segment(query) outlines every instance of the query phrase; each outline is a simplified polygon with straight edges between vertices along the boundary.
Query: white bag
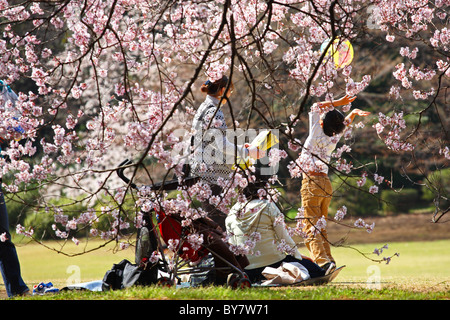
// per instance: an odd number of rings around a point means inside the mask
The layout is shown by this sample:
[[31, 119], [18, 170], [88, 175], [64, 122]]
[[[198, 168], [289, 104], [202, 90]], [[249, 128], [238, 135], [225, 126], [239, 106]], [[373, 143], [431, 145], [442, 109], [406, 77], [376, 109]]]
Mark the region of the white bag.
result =
[[277, 268], [267, 267], [262, 271], [262, 275], [266, 277], [268, 280], [263, 282], [262, 285], [279, 284], [291, 284], [306, 280], [310, 278], [309, 272], [304, 266], [297, 262], [283, 262], [280, 267]]

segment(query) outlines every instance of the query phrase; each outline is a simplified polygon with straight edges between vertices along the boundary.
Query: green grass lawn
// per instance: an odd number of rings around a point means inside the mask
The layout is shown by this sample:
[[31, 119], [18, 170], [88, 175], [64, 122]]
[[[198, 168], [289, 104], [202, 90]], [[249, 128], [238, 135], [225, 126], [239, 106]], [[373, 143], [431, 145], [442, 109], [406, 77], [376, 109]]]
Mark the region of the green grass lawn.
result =
[[[338, 265], [347, 265], [332, 284], [319, 287], [291, 287], [274, 289], [270, 288], [254, 288], [247, 290], [232, 290], [222, 287], [196, 288], [160, 288], [156, 287], [134, 288], [112, 292], [89, 293], [68, 293], [45, 297], [31, 297], [35, 299], [178, 299], [240, 299], [253, 300], [264, 299], [268, 300], [319, 299], [450, 299], [450, 240], [420, 242], [391, 243], [381, 256], [371, 255], [374, 249], [381, 247], [385, 244], [376, 244], [354, 245], [355, 249], [339, 247], [332, 249]], [[113, 244], [89, 253], [73, 257], [68, 257], [36, 244], [17, 244], [23, 278], [30, 287], [39, 282], [51, 282], [57, 287], [62, 287], [77, 280], [83, 282], [102, 279], [105, 273], [114, 264], [125, 258], [134, 262], [134, 248], [123, 251], [116, 250]], [[363, 256], [360, 252], [367, 253], [369, 258], [378, 259], [383, 256], [390, 256], [397, 252], [399, 256], [394, 256], [389, 264], [375, 262]], [[82, 251], [86, 247], [78, 247], [68, 242], [64, 251], [73, 253]], [[97, 245], [97, 242], [88, 244], [88, 249]], [[4, 289], [2, 282], [0, 282], [0, 290]], [[57, 247], [56, 243], [48, 244]]]
[[[79, 254], [98, 247], [103, 243], [98, 241], [89, 242], [86, 246], [82, 243], [77, 246], [72, 242], [68, 241], [61, 250], [67, 255], [62, 254], [35, 243], [21, 244], [16, 244], [22, 271], [22, 276], [27, 283], [32, 285], [41, 282], [50, 282], [59, 287], [74, 283], [75, 281], [84, 282], [95, 280], [101, 280], [106, 272], [111, 268], [114, 263], [118, 263], [123, 259], [127, 259], [131, 262], [134, 262], [134, 248], [130, 248], [126, 250], [119, 250], [114, 242], [103, 247], [88, 253]], [[61, 249], [61, 244], [56, 242], [45, 242], [46, 245], [57, 250]]]

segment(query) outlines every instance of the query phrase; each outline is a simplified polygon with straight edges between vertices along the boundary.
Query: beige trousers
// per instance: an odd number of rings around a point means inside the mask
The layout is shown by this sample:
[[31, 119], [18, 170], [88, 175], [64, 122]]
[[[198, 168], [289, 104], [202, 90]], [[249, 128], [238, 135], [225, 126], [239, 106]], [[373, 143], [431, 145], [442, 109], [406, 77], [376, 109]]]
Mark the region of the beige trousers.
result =
[[328, 209], [332, 196], [332, 187], [328, 176], [307, 176], [302, 181], [301, 193], [302, 201], [302, 207], [304, 208], [305, 224], [304, 230], [308, 236], [305, 240], [305, 244], [314, 262], [321, 266], [329, 262], [335, 262], [334, 258], [332, 257], [326, 229], [319, 230], [314, 227], [323, 215], [326, 219], [328, 215]]

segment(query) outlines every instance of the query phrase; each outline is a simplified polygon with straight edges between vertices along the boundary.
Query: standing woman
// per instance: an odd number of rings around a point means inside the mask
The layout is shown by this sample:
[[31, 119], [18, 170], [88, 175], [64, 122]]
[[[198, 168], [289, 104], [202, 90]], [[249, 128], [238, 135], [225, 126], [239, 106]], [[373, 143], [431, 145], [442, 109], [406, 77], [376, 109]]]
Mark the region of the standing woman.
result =
[[[227, 163], [227, 159], [235, 159], [236, 156], [244, 160], [249, 154], [252, 158], [257, 159], [258, 153], [256, 148], [249, 149], [242, 145], [235, 145], [228, 140], [226, 134], [227, 127], [224, 114], [220, 108], [229, 98], [233, 92], [234, 86], [227, 76], [223, 76], [222, 78], [213, 82], [208, 80], [201, 86], [201, 91], [206, 94], [205, 100], [200, 106], [195, 114], [192, 127], [194, 131], [193, 139], [191, 141], [191, 146], [193, 150], [193, 156], [190, 162], [192, 175], [200, 177], [202, 181], [209, 183], [213, 196], [221, 196], [223, 190], [219, 183], [220, 178], [229, 179], [232, 172], [231, 166], [235, 162]], [[207, 212], [209, 217], [217, 223], [224, 231], [226, 214], [219, 210], [207, 200], [202, 203], [202, 208]]]

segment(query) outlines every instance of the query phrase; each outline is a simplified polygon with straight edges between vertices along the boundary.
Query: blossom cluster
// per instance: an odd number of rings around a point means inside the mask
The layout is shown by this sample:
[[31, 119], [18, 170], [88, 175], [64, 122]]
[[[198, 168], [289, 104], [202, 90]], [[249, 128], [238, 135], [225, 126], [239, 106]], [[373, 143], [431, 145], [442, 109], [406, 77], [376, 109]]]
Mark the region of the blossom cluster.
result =
[[239, 255], [259, 255], [260, 253], [259, 251], [255, 251], [254, 249], [256, 245], [257, 242], [261, 240], [261, 236], [259, 232], [254, 232], [251, 234], [246, 236], [246, 240], [241, 244], [230, 244], [229, 248], [234, 254]]
[[[377, 254], [375, 255], [380, 256], [386, 248], [387, 250], [388, 248], [388, 244], [384, 244], [381, 248], [375, 248], [373, 252], [373, 254]], [[395, 253], [391, 256], [387, 257], [383, 257], [382, 260], [388, 264], [389, 264], [392, 259], [392, 257], [401, 255], [399, 253]]]
[[6, 232], [5, 232], [1, 234], [0, 235], [0, 242], [4, 242], [8, 240], [8, 238], [6, 234]]
[[448, 146], [446, 146], [446, 147], [439, 150], [439, 154], [445, 155], [444, 156], [445, 158], [450, 160], [450, 150]]
[[347, 212], [347, 207], [345, 206], [343, 206], [339, 209], [338, 209], [334, 217], [335, 220], [340, 221], [346, 216]]
[[380, 112], [378, 116], [378, 123], [372, 126], [375, 128], [378, 135], [381, 136], [385, 128], [388, 127], [389, 129], [388, 133], [384, 135], [383, 140], [388, 148], [392, 150], [397, 152], [404, 151], [411, 151], [414, 149], [414, 145], [409, 142], [402, 140], [401, 135], [402, 131], [406, 128], [406, 122], [403, 118], [403, 112], [395, 113], [391, 116], [388, 116]]
[[354, 226], [358, 228], [362, 228], [366, 229], [367, 232], [370, 233], [372, 232], [375, 226], [375, 222], [374, 222], [371, 224], [365, 222], [362, 218], [358, 218], [354, 223]]

